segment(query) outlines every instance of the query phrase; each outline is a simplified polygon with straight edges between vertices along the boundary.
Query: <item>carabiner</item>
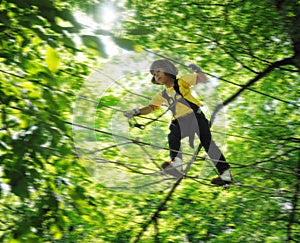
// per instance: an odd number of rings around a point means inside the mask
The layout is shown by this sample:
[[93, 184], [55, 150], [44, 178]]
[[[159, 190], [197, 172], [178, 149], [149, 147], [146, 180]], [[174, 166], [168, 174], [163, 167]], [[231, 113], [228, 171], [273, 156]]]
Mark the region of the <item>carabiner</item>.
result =
[[[146, 129], [145, 128], [145, 125], [139, 124], [133, 116], [132, 118], [128, 118], [128, 122], [130, 127], [136, 127], [142, 130]], [[131, 119], [134, 121], [133, 123], [131, 120]]]

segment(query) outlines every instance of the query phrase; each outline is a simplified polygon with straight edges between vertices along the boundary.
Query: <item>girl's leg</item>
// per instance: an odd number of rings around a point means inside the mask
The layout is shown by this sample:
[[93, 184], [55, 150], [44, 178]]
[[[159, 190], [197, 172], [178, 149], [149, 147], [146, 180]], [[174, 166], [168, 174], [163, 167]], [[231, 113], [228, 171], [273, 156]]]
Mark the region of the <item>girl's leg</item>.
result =
[[212, 138], [208, 121], [203, 113], [199, 113], [201, 114], [197, 114], [197, 118], [199, 127], [199, 137], [202, 144], [210, 159], [212, 159], [220, 175], [221, 174], [225, 171], [229, 169], [230, 167], [221, 151], [214, 141], [213, 142]]
[[170, 152], [170, 157], [172, 161], [175, 157], [178, 157], [182, 159], [182, 155], [180, 147], [181, 147], [181, 132], [180, 128], [179, 123], [177, 120], [173, 120], [169, 128], [170, 129], [170, 133], [168, 135], [168, 141]]

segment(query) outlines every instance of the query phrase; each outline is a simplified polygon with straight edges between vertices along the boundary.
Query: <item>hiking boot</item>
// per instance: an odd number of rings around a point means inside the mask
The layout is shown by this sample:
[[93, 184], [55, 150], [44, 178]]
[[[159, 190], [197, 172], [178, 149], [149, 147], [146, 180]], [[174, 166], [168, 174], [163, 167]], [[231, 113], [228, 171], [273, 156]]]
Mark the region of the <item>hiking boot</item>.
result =
[[164, 162], [162, 165], [163, 171], [164, 172], [167, 174], [174, 176], [177, 179], [179, 179], [183, 177], [184, 175], [183, 173], [174, 167], [172, 163], [168, 162]]
[[211, 181], [211, 183], [215, 185], [222, 186], [224, 185], [233, 183], [233, 178], [230, 171], [228, 170], [227, 170], [222, 173], [222, 174], [217, 177], [213, 178]]
[[178, 171], [183, 172], [183, 162], [181, 158], [177, 157], [175, 157], [170, 163], [173, 167], [177, 169]]

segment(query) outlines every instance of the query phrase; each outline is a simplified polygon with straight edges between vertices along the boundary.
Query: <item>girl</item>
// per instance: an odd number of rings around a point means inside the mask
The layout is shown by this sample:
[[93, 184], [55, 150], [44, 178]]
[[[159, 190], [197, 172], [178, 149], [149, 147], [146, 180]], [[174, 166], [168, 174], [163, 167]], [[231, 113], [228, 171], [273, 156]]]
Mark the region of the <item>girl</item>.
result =
[[197, 74], [192, 74], [177, 78], [178, 71], [172, 62], [166, 59], [161, 59], [153, 62], [150, 68], [150, 72], [153, 76], [151, 81], [155, 84], [160, 85], [164, 85], [165, 89], [154, 96], [150, 102], [149, 105], [142, 108], [136, 108], [132, 110], [125, 111], [124, 115], [129, 118], [140, 115], [146, 115], [157, 109], [159, 109], [162, 104], [167, 104], [174, 115], [169, 127], [170, 131], [168, 135], [168, 141], [170, 152], [170, 162], [168, 162], [168, 169], [177, 168], [178, 170], [182, 170], [181, 138], [189, 137], [190, 144], [193, 148], [194, 135], [197, 134], [205, 150], [214, 163], [218, 171], [219, 176], [211, 180], [211, 183], [217, 185], [225, 185], [233, 182], [233, 179], [229, 169], [230, 167], [221, 151], [212, 139], [209, 124], [205, 116], [199, 107], [203, 105], [199, 100], [192, 96], [190, 88], [192, 86], [206, 81], [206, 77], [199, 67], [193, 64], [188, 66]]

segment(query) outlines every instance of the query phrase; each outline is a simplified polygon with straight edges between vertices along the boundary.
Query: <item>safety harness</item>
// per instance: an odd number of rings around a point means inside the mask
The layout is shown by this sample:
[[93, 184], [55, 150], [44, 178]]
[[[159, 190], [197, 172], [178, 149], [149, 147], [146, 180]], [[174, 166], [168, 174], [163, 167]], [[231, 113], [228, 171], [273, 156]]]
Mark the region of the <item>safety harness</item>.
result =
[[[195, 114], [199, 114], [202, 112], [199, 106], [192, 102], [184, 98], [184, 97], [180, 91], [180, 88], [178, 83], [178, 79], [175, 79], [174, 84], [174, 86], [173, 86], [176, 93], [174, 98], [169, 96], [166, 91], [166, 89], [165, 88], [162, 92], [162, 97], [166, 99], [169, 105], [168, 110], [171, 110], [173, 114], [174, 118], [176, 114], [176, 106], [177, 102], [179, 102], [183, 104], [188, 107], [189, 107], [193, 110]], [[190, 132], [189, 137], [189, 144], [193, 149], [194, 147], [194, 138], [195, 134], [194, 132]], [[179, 96], [178, 98], [176, 97]]]
[[[201, 112], [199, 106], [192, 102], [184, 98], [180, 90], [179, 84], [178, 83], [178, 79], [175, 79], [174, 82], [174, 86], [173, 86], [176, 93], [174, 99], [167, 94], [166, 90], [165, 88], [162, 92], [162, 97], [166, 99], [169, 105], [167, 109], [155, 119], [153, 119], [147, 123], [145, 124], [139, 124], [134, 117], [132, 118], [128, 118], [128, 122], [131, 128], [132, 127], [136, 127], [143, 130], [148, 125], [156, 121], [160, 118], [170, 110], [172, 110], [171, 111], [174, 117], [176, 114], [176, 106], [177, 102], [180, 102], [186, 106], [190, 107], [194, 112], [194, 113], [198, 113]], [[194, 134], [192, 134], [188, 137], [190, 137], [190, 144], [192, 148], [193, 146], [193, 142]], [[178, 99], [175, 97], [179, 95]], [[132, 120], [134, 121], [132, 123], [131, 119]]]
[[[178, 79], [175, 79], [174, 84], [174, 86], [173, 86], [176, 93], [174, 98], [169, 96], [166, 91], [166, 89], [165, 88], [162, 92], [162, 97], [166, 99], [168, 102], [169, 106], [168, 110], [171, 110], [174, 117], [176, 114], [176, 106], [177, 102], [179, 102], [191, 108], [195, 113], [199, 112], [199, 106], [192, 102], [184, 98], [184, 97], [180, 91], [180, 88], [178, 83]], [[179, 98], [176, 97], [179, 96]]]

